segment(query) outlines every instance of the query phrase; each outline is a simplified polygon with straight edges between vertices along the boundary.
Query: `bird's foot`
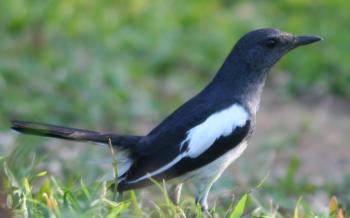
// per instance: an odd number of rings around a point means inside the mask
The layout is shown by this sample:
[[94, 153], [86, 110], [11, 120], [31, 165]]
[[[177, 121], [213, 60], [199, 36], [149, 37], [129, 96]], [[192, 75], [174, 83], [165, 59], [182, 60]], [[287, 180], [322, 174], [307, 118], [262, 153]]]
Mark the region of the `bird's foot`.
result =
[[211, 218], [213, 218], [214, 217], [212, 213], [209, 213], [211, 212], [207, 210], [202, 212], [204, 213], [206, 217]]
[[203, 213], [204, 217], [212, 218], [213, 216], [213, 215], [210, 211], [208, 207], [208, 205], [200, 205], [201, 207], [202, 215]]
[[196, 199], [196, 205], [198, 205], [198, 203], [201, 208], [202, 213], [206, 215], [206, 217], [210, 217], [209, 218], [213, 217], [213, 214], [209, 211], [209, 207], [206, 199]]

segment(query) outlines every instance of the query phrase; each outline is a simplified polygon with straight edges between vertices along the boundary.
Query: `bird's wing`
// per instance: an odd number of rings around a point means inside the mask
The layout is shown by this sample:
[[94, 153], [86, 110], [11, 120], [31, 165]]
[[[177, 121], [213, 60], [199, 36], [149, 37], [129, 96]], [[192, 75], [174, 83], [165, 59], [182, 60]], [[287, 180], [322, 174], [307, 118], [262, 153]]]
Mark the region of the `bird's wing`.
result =
[[201, 123], [208, 117], [212, 114], [223, 109], [228, 107], [232, 104], [232, 100], [226, 99], [211, 98], [209, 93], [204, 90], [204, 91], [191, 99], [184, 104], [176, 110], [166, 118], [157, 126], [145, 137], [139, 142], [138, 150], [141, 155], [149, 155], [153, 153], [156, 153], [164, 147], [176, 146], [177, 147], [179, 143], [183, 141], [186, 136], [187, 132], [190, 128], [195, 126]]
[[[125, 190], [144, 186], [150, 184], [149, 178], [162, 179], [168, 179], [182, 175], [188, 172], [199, 168], [213, 161], [242, 142], [250, 130], [250, 115], [244, 108], [238, 104], [234, 104], [230, 106], [208, 115], [199, 123], [192, 126], [182, 135], [173, 136], [168, 140], [166, 140], [166, 135], [160, 136], [163, 138], [156, 143], [162, 143], [162, 146], [158, 145], [156, 151], [148, 153], [139, 157], [127, 173], [119, 185], [119, 190]], [[205, 110], [201, 113], [207, 113]], [[175, 143], [171, 140], [174, 139]], [[174, 131], [176, 132], [176, 126]]]

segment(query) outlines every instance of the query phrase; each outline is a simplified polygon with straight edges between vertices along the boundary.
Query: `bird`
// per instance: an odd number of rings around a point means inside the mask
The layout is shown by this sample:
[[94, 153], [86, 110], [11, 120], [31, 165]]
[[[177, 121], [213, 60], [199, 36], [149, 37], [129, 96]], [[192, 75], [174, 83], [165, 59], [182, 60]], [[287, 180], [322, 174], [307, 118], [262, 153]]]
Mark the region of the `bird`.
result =
[[208, 195], [211, 188], [228, 166], [240, 156], [246, 148], [256, 125], [256, 115], [259, 108], [262, 91], [268, 74], [273, 65], [284, 55], [295, 48], [322, 40], [320, 36], [312, 35], [293, 36], [293, 34], [273, 28], [261, 28], [249, 32], [242, 36], [234, 46], [222, 65], [207, 86], [201, 91], [178, 108], [161, 122], [146, 135], [126, 135], [107, 132], [100, 132], [18, 120], [11, 120], [13, 130], [23, 133], [80, 141], [88, 141], [106, 144], [111, 143], [116, 150], [118, 167], [117, 190], [120, 194], [129, 190], [142, 188], [154, 184], [153, 181], [175, 181], [174, 198], [179, 201], [183, 182], [191, 181], [197, 187], [195, 201], [204, 211], [208, 211]]

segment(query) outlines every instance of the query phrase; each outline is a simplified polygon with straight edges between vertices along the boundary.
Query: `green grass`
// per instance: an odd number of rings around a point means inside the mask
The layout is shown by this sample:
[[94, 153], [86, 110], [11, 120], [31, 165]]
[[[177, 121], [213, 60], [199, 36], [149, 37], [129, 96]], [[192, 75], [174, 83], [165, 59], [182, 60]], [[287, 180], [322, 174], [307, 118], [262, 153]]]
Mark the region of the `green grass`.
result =
[[[9, 156], [1, 157], [1, 178], [4, 192], [7, 198], [6, 206], [18, 217], [207, 217], [194, 203], [193, 190], [189, 184], [185, 187], [180, 205], [174, 205], [169, 198], [167, 191], [167, 184], [154, 182], [154, 186], [149, 189], [147, 195], [143, 195], [141, 190], [128, 192], [120, 199], [110, 187], [112, 183], [100, 180], [98, 174], [93, 178], [81, 176], [77, 172], [81, 169], [71, 165], [71, 169], [65, 169], [63, 178], [51, 172], [45, 165], [50, 161], [38, 155], [26, 146], [18, 146]], [[317, 187], [307, 183], [300, 183], [295, 180], [294, 176], [298, 168], [297, 160], [293, 159], [283, 179], [279, 182], [270, 183], [267, 176], [257, 181], [255, 185], [236, 187], [232, 184], [224, 191], [236, 197], [222, 197], [218, 196], [210, 202], [213, 207], [209, 212], [216, 217], [228, 217], [232, 218], [239, 217], [243, 214], [248, 217], [334, 217], [333, 213], [345, 213], [346, 202], [334, 203], [337, 199], [333, 199], [329, 205], [323, 205], [328, 211], [319, 211], [319, 208], [312, 208], [307, 196], [324, 187]], [[88, 167], [88, 174], [94, 174], [100, 166]], [[212, 194], [216, 192], [214, 187]]]
[[[347, 9], [350, 5], [347, 0], [331, 1], [231, 1], [167, 1], [131, 0], [126, 2], [96, 1], [43, 1], [2, 0], [0, 10], [0, 93], [7, 93], [0, 96], [0, 129], [5, 130], [7, 126], [7, 118], [13, 116], [29, 117], [36, 120], [93, 127], [99, 126], [108, 129], [118, 129], [132, 132], [138, 129], [128, 123], [139, 122], [152, 123], [163, 117], [185, 100], [200, 90], [211, 78], [233, 46], [237, 39], [249, 30], [266, 26], [275, 27], [297, 34], [318, 34], [324, 37], [324, 41], [309, 47], [293, 51], [277, 65], [269, 80], [277, 77], [288, 78], [282, 87], [289, 94], [301, 94], [314, 91], [324, 94], [350, 95], [350, 65], [347, 59], [349, 48], [348, 38], [350, 17]], [[110, 121], [118, 118], [118, 122]]]

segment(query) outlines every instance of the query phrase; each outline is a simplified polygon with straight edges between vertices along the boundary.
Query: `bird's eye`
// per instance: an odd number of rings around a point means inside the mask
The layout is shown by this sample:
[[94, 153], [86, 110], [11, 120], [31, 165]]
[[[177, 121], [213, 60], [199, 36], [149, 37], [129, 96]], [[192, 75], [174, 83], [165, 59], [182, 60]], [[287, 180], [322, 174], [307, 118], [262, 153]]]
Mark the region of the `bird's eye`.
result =
[[277, 44], [278, 43], [277, 39], [273, 38], [269, 39], [268, 39], [265, 44], [266, 47], [269, 48], [274, 48]]

